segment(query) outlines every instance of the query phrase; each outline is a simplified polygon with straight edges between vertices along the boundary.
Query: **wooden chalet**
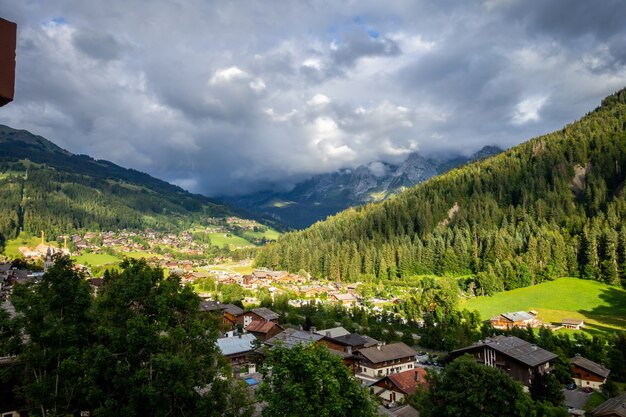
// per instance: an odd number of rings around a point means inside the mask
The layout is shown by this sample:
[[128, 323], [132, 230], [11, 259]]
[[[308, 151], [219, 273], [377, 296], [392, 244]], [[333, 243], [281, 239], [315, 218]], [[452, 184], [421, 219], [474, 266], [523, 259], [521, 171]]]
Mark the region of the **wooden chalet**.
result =
[[223, 310], [224, 323], [231, 326], [236, 326], [238, 318], [244, 314], [245, 312], [243, 309], [233, 304], [224, 304], [225, 309]]
[[532, 379], [535, 374], [542, 374], [549, 373], [552, 369], [551, 362], [555, 360], [558, 356], [554, 353], [550, 352], [516, 337], [496, 336], [477, 343], [471, 346], [460, 349], [450, 352], [450, 356], [453, 358], [467, 354], [474, 356], [477, 362], [481, 363], [487, 366], [500, 368], [527, 387], [530, 387]]
[[403, 372], [390, 374], [381, 379], [370, 386], [370, 392], [382, 399], [384, 404], [399, 402], [405, 402], [407, 398], [415, 393], [418, 387], [428, 388], [428, 383], [426, 379], [426, 372], [425, 368], [417, 367]]
[[580, 319], [579, 319], [566, 318], [562, 319], [561, 324], [563, 327], [578, 330], [585, 327], [585, 323], [584, 320]]
[[621, 396], [609, 399], [600, 405], [591, 412], [591, 417], [626, 417], [626, 395], [621, 395]]
[[[380, 342], [367, 336], [363, 336], [356, 333], [350, 333], [334, 337], [325, 336], [320, 342], [326, 345], [330, 349], [341, 351], [352, 354], [354, 352], [360, 349], [375, 346]], [[320, 334], [322, 333], [318, 332], [316, 333]]]
[[234, 335], [232, 333], [227, 337], [217, 339], [216, 344], [223, 356], [225, 356], [233, 368], [242, 369], [246, 369], [251, 364], [252, 360], [255, 355], [254, 351], [257, 346], [255, 342], [257, 338], [251, 333]]
[[357, 303], [357, 299], [356, 298], [353, 294], [348, 293], [346, 294], [333, 294], [332, 297], [333, 302], [349, 307], [353, 306]]
[[499, 329], [510, 329], [514, 327], [525, 327], [529, 326], [533, 327], [537, 326], [539, 322], [536, 318], [536, 314], [532, 314], [531, 312], [518, 311], [518, 312], [503, 313], [498, 316], [492, 317], [490, 320], [492, 327]]
[[280, 316], [276, 313], [269, 309], [264, 307], [256, 308], [246, 312], [238, 316], [236, 321], [238, 325], [239, 324], [243, 325], [244, 328], [248, 327], [253, 321], [258, 321], [267, 322], [272, 321], [277, 323]]
[[387, 375], [410, 370], [415, 368], [417, 352], [406, 344], [399, 342], [386, 345], [378, 344], [372, 347], [360, 349], [353, 353], [355, 360], [355, 376], [364, 382], [369, 383], [375, 382]]
[[574, 382], [581, 387], [590, 387], [593, 389], [599, 390], [606, 381], [610, 372], [610, 370], [601, 365], [594, 362], [579, 355], [577, 355], [569, 361], [570, 363]]
[[284, 328], [277, 323], [273, 321], [269, 321], [265, 322], [256, 320], [258, 321], [252, 321], [252, 323], [245, 328], [246, 331], [254, 335], [258, 339], [262, 341], [266, 341], [284, 330]]

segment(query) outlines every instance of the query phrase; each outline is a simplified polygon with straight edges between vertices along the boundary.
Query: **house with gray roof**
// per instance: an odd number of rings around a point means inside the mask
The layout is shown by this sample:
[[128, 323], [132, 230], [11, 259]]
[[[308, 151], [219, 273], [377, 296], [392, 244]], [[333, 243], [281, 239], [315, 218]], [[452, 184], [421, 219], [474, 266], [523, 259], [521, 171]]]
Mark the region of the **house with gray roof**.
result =
[[247, 333], [217, 339], [216, 344], [222, 355], [226, 357], [234, 369], [245, 368], [251, 361], [254, 355], [254, 349], [257, 347], [256, 338], [253, 334]]
[[355, 361], [355, 376], [365, 383], [372, 383], [390, 374], [403, 372], [409, 370], [414, 369], [416, 365], [416, 358], [417, 352], [412, 348], [402, 342], [386, 344], [379, 343], [375, 346], [361, 349], [353, 353]]
[[610, 373], [610, 370], [601, 365], [583, 357], [578, 354], [570, 360], [570, 363], [574, 382], [581, 387], [590, 387], [593, 389], [599, 390], [606, 381]]
[[350, 332], [344, 328], [340, 326], [341, 327], [335, 327], [333, 328], [318, 330], [314, 332], [320, 335], [333, 338], [350, 334]]
[[534, 375], [549, 373], [552, 369], [551, 362], [557, 359], [557, 355], [514, 336], [497, 336], [489, 338], [467, 347], [450, 352], [450, 357], [453, 358], [467, 354], [473, 355], [477, 362], [504, 370], [513, 378], [519, 381], [529, 388]]
[[596, 408], [591, 413], [592, 417], [626, 417], [626, 395], [621, 395], [621, 396], [609, 399]]

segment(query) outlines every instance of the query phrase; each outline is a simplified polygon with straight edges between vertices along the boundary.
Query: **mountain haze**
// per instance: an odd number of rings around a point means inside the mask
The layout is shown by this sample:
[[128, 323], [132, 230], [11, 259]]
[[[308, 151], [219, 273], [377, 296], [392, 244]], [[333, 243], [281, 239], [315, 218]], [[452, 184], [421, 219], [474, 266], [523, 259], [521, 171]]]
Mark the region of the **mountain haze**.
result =
[[626, 201], [624, 197], [624, 185], [626, 177], [626, 88], [604, 99], [600, 107], [559, 131], [536, 138], [483, 161], [471, 163], [429, 180], [384, 202], [347, 210], [304, 231], [288, 233], [260, 254], [256, 261], [261, 265], [292, 270], [306, 269], [316, 276], [324, 276], [339, 280], [384, 279], [392, 280], [405, 279], [417, 274], [465, 276], [462, 284], [472, 291], [484, 294], [525, 286], [562, 276], [578, 276], [617, 285], [626, 281]]
[[226, 199], [232, 205], [246, 209], [259, 215], [270, 216], [289, 227], [304, 228], [319, 220], [322, 220], [347, 208], [386, 199], [390, 196], [459, 165], [484, 158], [502, 152], [498, 147], [487, 146], [468, 158], [462, 157], [446, 158], [424, 157], [417, 153], [411, 154], [398, 166], [378, 161], [359, 166], [353, 169], [344, 169], [331, 173], [316, 175], [309, 179], [296, 185], [292, 191], [281, 193], [265, 191]]
[[0, 232], [0, 244], [6, 239], [15, 237], [22, 230], [35, 234], [42, 230], [61, 234], [82, 228], [96, 230], [131, 228], [156, 228], [173, 229], [203, 216], [221, 216], [231, 213], [228, 208], [200, 195], [191, 194], [180, 188], [141, 172], [124, 168], [104, 160], [96, 160], [84, 155], [75, 155], [40, 137], [23, 130], [16, 130], [0, 124]]

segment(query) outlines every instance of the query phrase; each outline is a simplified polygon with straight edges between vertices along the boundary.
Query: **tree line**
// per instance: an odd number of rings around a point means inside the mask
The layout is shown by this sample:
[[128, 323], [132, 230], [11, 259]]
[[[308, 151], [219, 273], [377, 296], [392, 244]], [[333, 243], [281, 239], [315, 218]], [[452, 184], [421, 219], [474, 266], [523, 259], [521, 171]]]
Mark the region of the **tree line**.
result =
[[43, 277], [41, 282], [15, 286], [11, 298], [17, 314], [12, 318], [0, 307], [0, 355], [14, 355], [17, 360], [11, 367], [2, 369], [1, 378], [14, 384], [14, 393], [27, 407], [29, 415], [50, 416], [64, 416], [87, 410], [98, 416], [250, 416], [252, 401], [242, 385], [229, 377], [232, 372], [214, 343], [218, 335], [219, 318], [198, 312], [199, 299], [190, 287], [182, 287], [177, 277], [164, 278], [161, 269], [149, 267], [144, 261], [125, 260], [120, 271], [110, 271], [104, 274], [104, 283], [95, 298], [85, 278], [75, 271], [68, 258], [60, 258]]
[[384, 202], [350, 209], [302, 231], [288, 233], [259, 253], [256, 259], [258, 265], [295, 272], [304, 269], [316, 276], [345, 281], [362, 280], [368, 278], [403, 280], [421, 274], [460, 276], [471, 275], [476, 293], [485, 294], [526, 286], [565, 275], [600, 280], [617, 286], [626, 280], [626, 201], [622, 193], [626, 176], [626, 89], [604, 99], [601, 106], [580, 120], [559, 131], [534, 139], [487, 160], [470, 164], [428, 181]]

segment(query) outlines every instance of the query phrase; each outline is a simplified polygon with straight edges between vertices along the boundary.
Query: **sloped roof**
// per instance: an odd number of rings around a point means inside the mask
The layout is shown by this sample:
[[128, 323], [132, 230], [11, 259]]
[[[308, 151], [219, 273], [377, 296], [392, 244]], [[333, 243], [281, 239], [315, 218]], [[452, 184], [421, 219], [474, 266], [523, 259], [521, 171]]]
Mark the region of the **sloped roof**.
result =
[[519, 311], [517, 312], [511, 312], [500, 314], [504, 317], [509, 320], [513, 322], [532, 320], [535, 318], [534, 316], [529, 313], [523, 311]]
[[545, 363], [557, 358], [557, 355], [514, 336], [496, 336], [477, 343], [471, 346], [453, 351], [452, 355], [472, 351], [482, 347], [487, 346], [499, 352], [504, 355], [509, 357], [528, 366], [534, 367], [541, 364]]
[[323, 338], [321, 335], [314, 333], [298, 330], [291, 329], [287, 329], [269, 339], [268, 339], [266, 343], [272, 346], [276, 344], [281, 344], [289, 348], [290, 348], [298, 344], [308, 345], [314, 343]]
[[241, 308], [233, 304], [225, 304], [224, 307], [225, 307], [225, 311], [234, 316], [236, 316], [244, 313], [244, 310]]
[[350, 334], [344, 335], [336, 337], [330, 337], [331, 340], [340, 344], [347, 346], [364, 346], [368, 343], [367, 339], [356, 333], [352, 333]]
[[592, 412], [592, 417], [613, 416], [626, 417], [626, 395], [621, 395], [621, 396], [609, 399], [596, 408]]
[[341, 327], [336, 327], [327, 329], [319, 330], [314, 333], [316, 333], [323, 336], [334, 338], [350, 334], [350, 332], [344, 328], [340, 326]]
[[250, 310], [261, 317], [266, 320], [277, 320], [280, 316], [276, 313], [269, 309], [264, 307], [259, 307], [261, 308], [257, 308]]
[[334, 296], [337, 300], [344, 301], [355, 301], [356, 299], [353, 295], [348, 293], [349, 294], [335, 294]]
[[387, 409], [383, 405], [379, 406], [379, 411], [381, 415], [393, 417], [419, 417], [420, 415], [416, 409], [409, 405], [404, 405], [397, 407]]
[[253, 350], [254, 346], [254, 342], [257, 338], [253, 335], [249, 333], [236, 336], [217, 339], [216, 343], [222, 354], [226, 356], [241, 353], [247, 352]]
[[201, 301], [199, 306], [199, 310], [202, 311], [220, 311], [225, 309], [226, 307], [222, 304], [216, 301]]
[[268, 322], [254, 321], [245, 328], [248, 332], [259, 333], [268, 334], [274, 327], [283, 328], [274, 322]]
[[570, 362], [575, 365], [601, 377], [606, 378], [610, 374], [610, 370], [601, 365], [583, 357], [577, 354]]
[[380, 346], [375, 346], [359, 350], [358, 353], [366, 358], [373, 363], [377, 363], [414, 356], [418, 353], [403, 342], [399, 342]]
[[426, 379], [426, 369], [418, 367], [410, 370], [398, 373], [393, 373], [387, 376], [386, 376], [399, 390], [408, 395], [414, 394], [418, 385], [428, 386]]

